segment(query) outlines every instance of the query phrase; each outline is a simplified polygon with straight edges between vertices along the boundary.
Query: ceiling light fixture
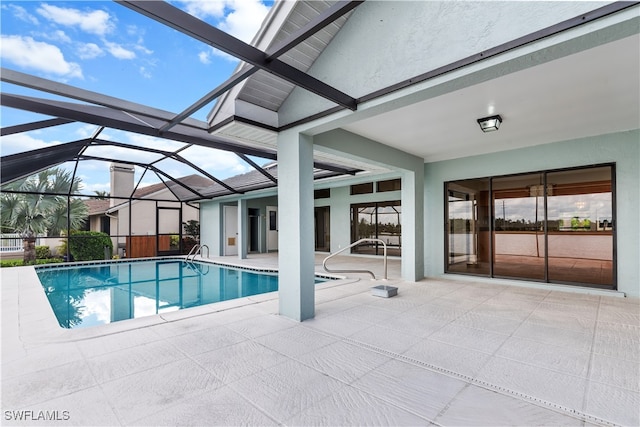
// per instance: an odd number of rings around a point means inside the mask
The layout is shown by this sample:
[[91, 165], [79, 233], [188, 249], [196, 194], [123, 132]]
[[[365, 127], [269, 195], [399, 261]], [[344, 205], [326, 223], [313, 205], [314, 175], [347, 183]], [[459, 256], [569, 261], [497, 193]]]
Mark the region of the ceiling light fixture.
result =
[[497, 131], [502, 121], [501, 115], [495, 115], [493, 116], [478, 119], [477, 121], [480, 127], [483, 132], [488, 132]]

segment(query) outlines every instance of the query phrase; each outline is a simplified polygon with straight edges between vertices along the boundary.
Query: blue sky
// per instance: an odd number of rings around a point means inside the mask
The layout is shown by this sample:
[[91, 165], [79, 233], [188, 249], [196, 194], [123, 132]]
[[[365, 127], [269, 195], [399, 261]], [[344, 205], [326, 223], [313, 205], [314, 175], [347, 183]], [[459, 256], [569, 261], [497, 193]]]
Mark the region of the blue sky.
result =
[[[1, 29], [0, 58], [3, 67], [161, 109], [179, 113], [227, 78], [238, 65], [238, 61], [210, 47], [116, 3], [105, 1], [10, 1], [2, 0], [0, 4]], [[172, 1], [175, 6], [247, 42], [252, 40], [273, 1], [251, 0], [199, 0], [195, 1]], [[88, 137], [96, 130], [96, 125], [70, 124], [65, 126], [0, 137], [2, 156]], [[220, 179], [247, 171], [251, 168], [232, 153], [218, 152], [214, 155], [196, 146], [183, 152], [189, 160], [193, 160]], [[91, 194], [97, 190], [109, 191], [108, 163], [99, 162], [81, 162], [82, 167], [78, 172], [84, 183], [84, 193]], [[164, 149], [177, 149], [183, 145], [178, 143], [108, 129], [101, 133], [100, 138]], [[51, 118], [22, 111], [1, 107], [0, 123], [2, 127]], [[50, 96], [2, 82], [2, 92], [48, 97]], [[194, 172], [174, 163], [165, 162], [164, 166], [177, 177]], [[204, 121], [213, 104], [209, 104], [193, 116]], [[143, 183], [155, 183], [159, 180], [146, 174]], [[154, 160], [147, 154], [137, 154], [139, 160]], [[122, 155], [132, 155], [123, 149]]]

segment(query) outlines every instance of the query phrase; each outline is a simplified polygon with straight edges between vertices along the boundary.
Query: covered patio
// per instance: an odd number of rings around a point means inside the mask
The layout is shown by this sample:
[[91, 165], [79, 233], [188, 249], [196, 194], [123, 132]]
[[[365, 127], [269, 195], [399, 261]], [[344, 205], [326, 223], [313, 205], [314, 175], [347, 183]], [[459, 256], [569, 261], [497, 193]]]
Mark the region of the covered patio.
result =
[[[278, 315], [278, 295], [273, 293], [85, 329], [62, 330], [49, 309], [32, 267], [2, 270], [2, 398], [6, 425], [31, 424], [44, 410], [60, 418], [59, 425], [550, 425], [638, 425], [640, 401], [638, 355], [640, 310], [637, 300], [616, 297], [608, 291], [568, 292], [527, 284], [516, 286], [458, 276], [413, 282], [390, 279], [400, 293], [390, 300], [370, 295], [370, 286], [380, 284], [363, 276], [317, 285], [315, 318], [300, 323]], [[369, 268], [381, 273], [381, 259], [339, 257], [333, 265], [338, 268]], [[251, 255], [241, 262], [257, 268], [278, 265], [275, 255]], [[388, 276], [399, 277], [399, 262], [391, 260]], [[320, 270], [321, 257], [317, 257], [315, 270]], [[215, 261], [229, 262], [229, 256]]]
[[[14, 93], [2, 92], [0, 105], [48, 117], [42, 120], [2, 128], [2, 136], [80, 123], [96, 126], [91, 137], [3, 157], [2, 185], [18, 181], [37, 171], [71, 162], [75, 169], [85, 164], [123, 160], [104, 154], [116, 148], [145, 155], [145, 160], [124, 160], [129, 166], [142, 168], [168, 189], [180, 180], [164, 169], [180, 162], [215, 183], [208, 193], [182, 187], [171, 201], [208, 204], [201, 212], [203, 244], [220, 246], [224, 204], [236, 204], [239, 242], [245, 242], [250, 198], [277, 189], [278, 254], [248, 254], [243, 249], [234, 257], [211, 256], [210, 262], [279, 269], [280, 291], [84, 329], [60, 329], [33, 267], [3, 268], [0, 298], [2, 326], [2, 408], [5, 425], [180, 425], [640, 425], [640, 281], [638, 265], [638, 60], [638, 3], [617, 2], [598, 6], [566, 1], [557, 9], [535, 2], [511, 3], [488, 25], [489, 13], [483, 2], [404, 2], [402, 9], [391, 2], [279, 2], [253, 45], [245, 44], [168, 3], [128, 0], [117, 3], [243, 61], [234, 74], [180, 111], [168, 111], [4, 68], [1, 81]], [[445, 183], [473, 178], [497, 179], [537, 171], [546, 174], [604, 165], [615, 168], [612, 204], [615, 209], [612, 254], [617, 276], [612, 290], [562, 284], [445, 273], [447, 228]], [[334, 223], [333, 252], [352, 237], [347, 226], [354, 199], [374, 196], [351, 194], [351, 184], [400, 179], [402, 257], [390, 260], [388, 283], [399, 288], [398, 296], [386, 299], [371, 295], [370, 287], [381, 283], [359, 274], [316, 285], [313, 272], [321, 272], [322, 258], [313, 250], [315, 189], [333, 190], [342, 210], [332, 209]], [[242, 159], [260, 179], [253, 187], [234, 186], [199, 167], [197, 148], [224, 150]], [[106, 128], [170, 141], [170, 149], [161, 150], [99, 138]], [[337, 258], [336, 267], [382, 270], [382, 258], [351, 256]], [[477, 127], [479, 116], [499, 113], [505, 121], [499, 133], [486, 134]], [[191, 117], [216, 99], [206, 122]], [[278, 159], [278, 175], [261, 162]], [[470, 37], [452, 46], [449, 40], [467, 32]], [[97, 197], [67, 190], [65, 197]], [[489, 214], [484, 232], [497, 225]], [[133, 202], [134, 191], [120, 197]]]

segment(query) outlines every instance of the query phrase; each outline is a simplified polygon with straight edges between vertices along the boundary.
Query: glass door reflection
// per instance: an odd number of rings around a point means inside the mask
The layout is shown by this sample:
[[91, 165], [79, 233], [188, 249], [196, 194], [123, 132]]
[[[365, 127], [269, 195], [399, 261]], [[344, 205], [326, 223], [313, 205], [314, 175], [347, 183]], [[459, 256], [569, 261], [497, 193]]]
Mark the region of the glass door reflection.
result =
[[493, 275], [499, 277], [512, 277], [545, 280], [545, 239], [544, 180], [544, 174], [531, 174], [497, 178], [493, 179], [494, 230], [493, 235], [494, 256]]

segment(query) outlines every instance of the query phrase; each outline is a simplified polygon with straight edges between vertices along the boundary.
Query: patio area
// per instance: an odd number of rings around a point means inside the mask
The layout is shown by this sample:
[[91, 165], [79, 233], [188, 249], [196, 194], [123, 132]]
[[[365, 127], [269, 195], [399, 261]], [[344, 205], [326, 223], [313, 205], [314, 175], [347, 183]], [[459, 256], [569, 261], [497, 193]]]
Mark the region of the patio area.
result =
[[[370, 287], [379, 284], [362, 275], [350, 274], [348, 279], [323, 283], [316, 287], [316, 318], [300, 323], [278, 316], [277, 292], [86, 329], [62, 330], [57, 324], [32, 267], [2, 269], [2, 409], [4, 425], [492, 425], [640, 425], [640, 302], [609, 291], [573, 292], [567, 287], [518, 286], [458, 276], [430, 278], [415, 283], [389, 280], [400, 292], [388, 300], [370, 295]], [[378, 276], [383, 271], [380, 258], [337, 257], [334, 268], [371, 268]], [[255, 267], [275, 267], [278, 259], [273, 255], [252, 255], [242, 262]], [[400, 261], [390, 260], [389, 277], [399, 277]], [[321, 257], [316, 257], [316, 271], [321, 272]]]

